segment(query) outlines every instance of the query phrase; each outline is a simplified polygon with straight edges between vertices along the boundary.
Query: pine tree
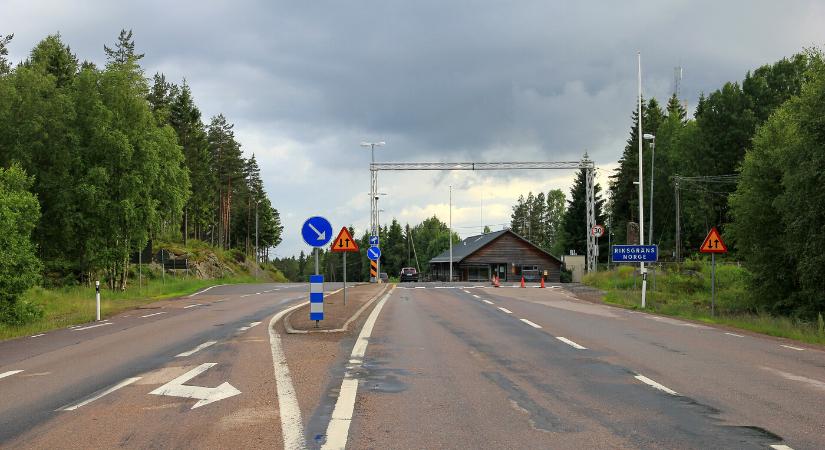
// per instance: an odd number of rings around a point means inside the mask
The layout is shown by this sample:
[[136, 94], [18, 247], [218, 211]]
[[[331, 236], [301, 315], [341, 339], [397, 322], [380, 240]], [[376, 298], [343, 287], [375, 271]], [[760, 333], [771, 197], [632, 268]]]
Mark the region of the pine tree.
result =
[[107, 57], [107, 64], [124, 64], [130, 61], [137, 63], [137, 61], [143, 58], [145, 54], [136, 54], [132, 30], [128, 30], [122, 29], [119, 35], [118, 40], [113, 49], [105, 45], [104, 46], [104, 51]]
[[[587, 255], [587, 236], [589, 232], [587, 224], [587, 216], [586, 185], [587, 169], [582, 169], [578, 172], [571, 191], [571, 196], [564, 216], [563, 229], [564, 234], [565, 250], [574, 250], [580, 255]], [[604, 224], [604, 219], [603, 213], [604, 201], [600, 196], [601, 188], [597, 183], [594, 187], [596, 224]], [[606, 258], [606, 242], [600, 242], [600, 255]]]
[[8, 74], [11, 70], [11, 66], [7, 59], [8, 53], [8, 46], [13, 38], [14, 38], [14, 34], [7, 35], [0, 35], [0, 75]]

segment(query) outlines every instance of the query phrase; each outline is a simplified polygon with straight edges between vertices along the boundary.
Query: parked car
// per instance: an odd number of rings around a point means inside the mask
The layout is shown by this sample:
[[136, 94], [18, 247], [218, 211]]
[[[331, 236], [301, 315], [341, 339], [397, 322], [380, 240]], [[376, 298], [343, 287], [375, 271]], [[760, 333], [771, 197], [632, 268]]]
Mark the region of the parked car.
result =
[[400, 282], [418, 282], [419, 276], [416, 269], [412, 267], [406, 267], [401, 269], [400, 276], [399, 278]]
[[382, 283], [387, 283], [388, 281], [388, 276], [386, 272], [380, 272], [379, 276]]

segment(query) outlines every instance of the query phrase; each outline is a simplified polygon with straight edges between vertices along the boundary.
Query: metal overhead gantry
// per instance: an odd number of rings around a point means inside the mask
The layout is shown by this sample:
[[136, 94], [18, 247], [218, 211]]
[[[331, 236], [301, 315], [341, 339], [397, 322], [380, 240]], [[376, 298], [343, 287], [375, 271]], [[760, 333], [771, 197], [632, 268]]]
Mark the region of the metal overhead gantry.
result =
[[[586, 169], [586, 216], [587, 229], [582, 231], [587, 235], [587, 270], [591, 272], [595, 271], [598, 257], [598, 250], [596, 246], [596, 239], [592, 231], [596, 224], [595, 207], [595, 163], [585, 154], [581, 161], [522, 162], [404, 162], [396, 163], [392, 162], [376, 163], [370, 163], [371, 178], [375, 184], [372, 191], [377, 193], [377, 171], [465, 170], [470, 171], [497, 170], [534, 170], [557, 169]], [[374, 201], [371, 205], [371, 217], [376, 218], [376, 205]]]

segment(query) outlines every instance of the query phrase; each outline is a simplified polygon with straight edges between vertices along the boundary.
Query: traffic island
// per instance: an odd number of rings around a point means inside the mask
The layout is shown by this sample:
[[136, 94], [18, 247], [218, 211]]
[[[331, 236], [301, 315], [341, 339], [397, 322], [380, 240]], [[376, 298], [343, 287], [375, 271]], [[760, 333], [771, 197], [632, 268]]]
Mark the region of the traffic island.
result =
[[324, 297], [324, 320], [317, 322], [310, 319], [310, 304], [305, 305], [293, 311], [284, 318], [284, 327], [287, 334], [325, 333], [344, 332], [349, 328], [350, 324], [354, 321], [390, 288], [391, 284], [360, 284], [347, 287], [347, 302], [344, 306], [343, 290], [338, 290]]

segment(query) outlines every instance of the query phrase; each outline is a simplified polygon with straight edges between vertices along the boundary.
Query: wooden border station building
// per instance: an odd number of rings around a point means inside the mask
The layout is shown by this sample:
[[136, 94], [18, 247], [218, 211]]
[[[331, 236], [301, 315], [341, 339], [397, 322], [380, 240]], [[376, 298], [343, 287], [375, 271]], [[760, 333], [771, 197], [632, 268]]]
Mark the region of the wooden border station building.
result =
[[[510, 230], [498, 231], [469, 237], [454, 245], [452, 251], [453, 281], [473, 281], [477, 282], [490, 281], [495, 274], [502, 281], [520, 281], [523, 275], [525, 281], [538, 282], [543, 275], [546, 282], [559, 282], [562, 263], [559, 259]], [[450, 254], [448, 250], [430, 260], [430, 272], [432, 280], [447, 281], [449, 277]]]

